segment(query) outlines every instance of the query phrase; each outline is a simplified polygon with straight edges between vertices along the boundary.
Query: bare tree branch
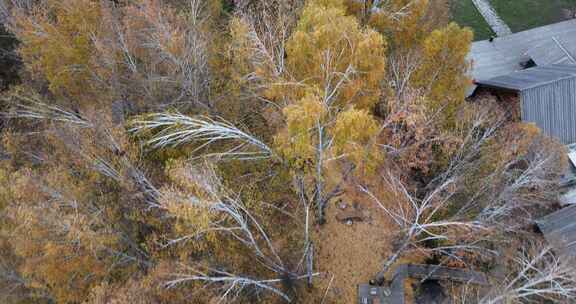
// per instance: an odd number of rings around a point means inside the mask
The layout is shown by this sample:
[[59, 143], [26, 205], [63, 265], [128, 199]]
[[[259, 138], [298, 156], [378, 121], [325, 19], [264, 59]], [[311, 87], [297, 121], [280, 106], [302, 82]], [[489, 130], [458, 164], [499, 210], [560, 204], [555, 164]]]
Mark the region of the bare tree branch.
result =
[[[171, 147], [193, 142], [200, 142], [202, 143], [195, 151], [199, 150], [212, 144], [228, 142], [236, 144], [233, 148], [225, 152], [209, 154], [209, 156], [247, 160], [271, 158], [274, 154], [271, 148], [261, 141], [253, 136], [239, 129], [230, 123], [223, 120], [215, 120], [208, 117], [192, 117], [177, 113], [159, 113], [152, 114], [145, 120], [134, 120], [132, 128], [128, 131], [137, 134], [149, 131], [157, 133], [146, 143], [155, 148]], [[256, 151], [248, 149], [255, 147]]]

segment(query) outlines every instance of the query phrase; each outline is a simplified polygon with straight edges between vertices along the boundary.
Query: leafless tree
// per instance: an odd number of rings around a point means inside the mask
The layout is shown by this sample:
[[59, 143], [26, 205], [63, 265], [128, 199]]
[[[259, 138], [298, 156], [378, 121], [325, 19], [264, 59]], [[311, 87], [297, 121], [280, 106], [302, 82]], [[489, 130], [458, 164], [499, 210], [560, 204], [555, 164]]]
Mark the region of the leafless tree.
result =
[[563, 162], [563, 150], [554, 149], [553, 144], [546, 147], [544, 142], [537, 140], [528, 154], [519, 159], [514, 159], [504, 165], [502, 171], [493, 174], [484, 181], [488, 184], [487, 188], [492, 188], [488, 197], [488, 202], [479, 214], [478, 219], [486, 222], [509, 225], [511, 219], [516, 212], [522, 212], [524, 221], [515, 221], [521, 224], [534, 219], [529, 211], [531, 207], [549, 204], [556, 201], [560, 185], [559, 181]]
[[[273, 0], [268, 2], [254, 1], [237, 1], [237, 13], [240, 21], [248, 30], [244, 39], [247, 43], [240, 47], [248, 49], [237, 49], [242, 53], [248, 55], [247, 59], [252, 68], [244, 75], [240, 75], [246, 84], [241, 97], [248, 99], [255, 99], [274, 106], [279, 102], [267, 99], [261, 92], [267, 89], [272, 85], [283, 86], [292, 85], [286, 66], [286, 44], [297, 21], [297, 12], [303, 1], [297, 0], [283, 1]], [[282, 105], [286, 105], [288, 101], [284, 100]]]
[[536, 243], [520, 248], [519, 254], [513, 259], [515, 271], [508, 276], [505, 280], [498, 282], [495, 288], [480, 300], [479, 304], [516, 303], [540, 303], [545, 300], [554, 303], [566, 303], [573, 302], [576, 298], [576, 272], [572, 261], [558, 256], [553, 252], [551, 247]]
[[[466, 194], [469, 198], [457, 213], [461, 216], [472, 211], [477, 214], [476, 220], [491, 226], [498, 226], [504, 229], [516, 229], [518, 225], [527, 223], [518, 219], [532, 220], [529, 209], [536, 206], [548, 204], [556, 199], [559, 186], [559, 180], [564, 164], [564, 149], [558, 144], [542, 135], [535, 135], [526, 144], [525, 151], [507, 160], [490, 173], [484, 176], [476, 182], [476, 188]], [[475, 178], [469, 175], [478, 174], [477, 168], [485, 166], [487, 161], [493, 155], [486, 155], [485, 148], [501, 134], [505, 132], [506, 120], [504, 113], [494, 115], [492, 110], [488, 109], [479, 109], [469, 127], [465, 128], [462, 134], [463, 139], [444, 171], [429, 183], [430, 190], [437, 185], [454, 178]], [[523, 217], [512, 216], [522, 211]]]
[[[380, 283], [386, 274], [397, 260], [407, 251], [414, 250], [419, 250], [431, 253], [437, 253], [458, 259], [453, 253], [454, 251], [487, 252], [487, 250], [478, 245], [478, 240], [466, 238], [472, 232], [478, 232], [489, 229], [480, 222], [463, 217], [453, 216], [445, 218], [439, 216], [450, 205], [452, 197], [455, 193], [455, 187], [456, 179], [449, 179], [429, 193], [423, 199], [419, 199], [408, 191], [398, 178], [389, 173], [386, 179], [389, 187], [394, 193], [398, 200], [392, 207], [378, 199], [367, 187], [359, 186], [360, 190], [369, 196], [394, 222], [400, 229], [402, 235], [401, 240], [395, 251], [386, 261], [381, 270], [376, 276], [375, 280]], [[439, 241], [450, 242], [446, 245], [430, 248], [425, 248], [424, 244], [431, 241]], [[460, 232], [455, 235], [455, 231]]]
[[11, 10], [18, 9], [28, 11], [32, 10], [37, 1], [31, 0], [0, 0], [0, 23], [3, 24], [10, 22]]
[[[368, 195], [394, 222], [404, 234], [395, 252], [385, 263], [383, 269], [377, 278], [382, 279], [384, 274], [404, 252], [413, 249], [421, 250], [460, 260], [453, 252], [461, 251], [492, 255], [497, 253], [485, 246], [491, 234], [500, 231], [508, 231], [517, 229], [531, 219], [529, 208], [552, 201], [558, 188], [558, 180], [562, 159], [562, 149], [557, 149], [555, 143], [542, 136], [536, 136], [527, 143], [525, 151], [508, 160], [486, 175], [476, 176], [479, 167], [486, 164], [487, 158], [486, 151], [505, 127], [505, 115], [496, 113], [489, 108], [479, 108], [465, 127], [461, 128], [460, 143], [451, 155], [448, 166], [417, 193], [411, 193], [395, 174], [389, 173], [383, 178], [397, 199], [395, 203], [382, 202], [366, 186], [360, 186], [361, 191]], [[423, 242], [440, 240], [451, 245], [424, 249]], [[471, 185], [467, 185], [471, 179], [478, 179]], [[449, 209], [449, 214], [443, 213]]]
[[2, 114], [6, 117], [35, 120], [52, 121], [74, 125], [78, 127], [87, 128], [95, 127], [94, 125], [84, 118], [78, 113], [74, 111], [64, 109], [61, 107], [47, 104], [43, 102], [36, 97], [27, 96], [19, 94], [11, 96], [11, 98], [4, 98], [5, 102], [13, 106], [13, 108], [8, 112]]
[[[106, 30], [92, 35], [92, 41], [99, 55], [93, 58], [94, 64], [102, 66], [102, 70], [90, 71], [94, 79], [103, 86], [112, 88], [114, 93], [123, 98], [131, 98], [138, 100], [137, 96], [149, 101], [145, 106], [163, 109], [167, 107], [176, 107], [180, 109], [210, 111], [213, 106], [210, 97], [211, 73], [209, 64], [210, 34], [210, 13], [207, 7], [207, 1], [199, 0], [190, 0], [189, 4], [187, 18], [180, 18], [175, 10], [168, 5], [158, 1], [145, 1], [125, 7], [107, 5], [103, 11]], [[134, 28], [130, 18], [138, 20], [139, 27]], [[127, 14], [124, 10], [130, 10]]]
[[[207, 2], [199, 0], [191, 0], [189, 8], [189, 20], [184, 23], [175, 22], [162, 15], [165, 11], [161, 10], [157, 7], [151, 7], [151, 3], [144, 2], [144, 5], [140, 6], [141, 14], [150, 25], [140, 35], [141, 43], [140, 47], [151, 52], [152, 58], [159, 62], [151, 62], [139, 72], [147, 74], [142, 75], [145, 80], [144, 84], [149, 83], [151, 87], [159, 83], [163, 85], [175, 86], [180, 92], [170, 101], [169, 105], [179, 105], [183, 103], [191, 103], [196, 107], [209, 109], [213, 106], [209, 103], [210, 77], [210, 71], [208, 61], [209, 36], [206, 24], [210, 18], [205, 6]], [[182, 40], [182, 49], [175, 50], [171, 45], [181, 43], [177, 40]], [[165, 69], [158, 70], [154, 66], [168, 65]], [[128, 63], [133, 66], [133, 61], [127, 56]], [[155, 75], [159, 71], [167, 74]]]
[[[209, 268], [203, 271], [193, 268], [190, 270], [191, 274], [179, 274], [175, 275], [177, 278], [166, 283], [167, 288], [171, 288], [175, 287], [179, 284], [193, 281], [202, 282], [208, 285], [218, 286], [221, 291], [219, 303], [225, 301], [236, 301], [243, 291], [250, 287], [255, 289], [259, 292], [265, 291], [274, 293], [289, 303], [293, 300], [284, 292], [276, 286], [282, 284], [285, 278], [263, 279], [252, 279], [246, 276], [239, 276], [225, 271]], [[294, 280], [308, 279], [310, 275], [303, 275], [292, 278]]]
[[[270, 272], [276, 278], [268, 279], [254, 278], [246, 274], [238, 274], [213, 267], [206, 267], [198, 266], [194, 267], [186, 266], [188, 273], [175, 275], [176, 279], [167, 282], [166, 287], [172, 287], [187, 282], [201, 282], [209, 286], [213, 286], [220, 290], [221, 299], [235, 300], [246, 287], [252, 287], [258, 290], [273, 292], [291, 303], [290, 297], [277, 286], [286, 280], [294, 280], [311, 279], [319, 274], [308, 271], [302, 274], [296, 273], [287, 267], [286, 263], [282, 260], [272, 240], [264, 227], [257, 218], [240, 200], [237, 195], [228, 193], [210, 165], [206, 165], [202, 168], [192, 168], [188, 173], [189, 178], [200, 185], [208, 196], [202, 198], [191, 195], [186, 200], [192, 207], [205, 209], [211, 214], [216, 216], [209, 222], [208, 227], [192, 234], [168, 241], [167, 246], [199, 238], [208, 233], [215, 233], [227, 235], [244, 245], [254, 256], [254, 260]], [[305, 241], [303, 246], [308, 247], [309, 243]], [[304, 248], [305, 254], [310, 249]], [[229, 221], [221, 220], [228, 217]]]
[[397, 21], [406, 16], [410, 13], [411, 8], [417, 0], [408, 1], [405, 5], [399, 7], [393, 6], [392, 0], [354, 0], [364, 6], [364, 13], [367, 21], [372, 14], [385, 14], [387, 18], [389, 18]]
[[158, 203], [159, 191], [141, 170], [133, 162], [125, 153], [111, 130], [107, 127], [108, 123], [103, 119], [96, 122], [76, 111], [67, 110], [61, 107], [44, 103], [36, 98], [22, 95], [16, 95], [9, 101], [14, 107], [4, 115], [11, 118], [28, 119], [55, 123], [52, 129], [47, 129], [59, 137], [64, 145], [77, 156], [84, 160], [89, 167], [105, 176], [110, 178], [122, 185], [134, 187], [142, 193], [149, 208], [155, 208], [159, 207]]
[[[496, 136], [497, 132], [503, 125], [504, 119], [498, 115], [494, 116], [490, 109], [482, 109], [475, 112], [469, 124], [462, 129], [460, 146], [452, 154], [450, 160], [443, 172], [429, 182], [427, 186], [419, 191], [410, 191], [392, 171], [381, 177], [394, 196], [397, 202], [382, 202], [367, 186], [359, 185], [360, 190], [376, 203], [385, 214], [390, 217], [400, 230], [402, 237], [394, 253], [388, 258], [376, 279], [381, 282], [384, 275], [398, 259], [407, 251], [418, 250], [430, 253], [434, 253], [462, 261], [454, 252], [473, 252], [483, 254], [493, 254], [493, 252], [485, 248], [481, 244], [485, 239], [481, 236], [490, 230], [490, 226], [480, 218], [472, 218], [467, 215], [470, 205], [479, 206], [479, 195], [472, 195], [468, 203], [457, 202], [456, 195], [466, 190], [462, 185], [462, 181], [468, 172], [476, 166], [481, 152], [480, 148]], [[424, 244], [432, 242], [441, 241], [447, 245], [425, 248]], [[449, 207], [454, 211], [447, 215], [442, 215]], [[476, 237], [470, 237], [474, 232]]]
[[392, 88], [395, 92], [397, 101], [405, 101], [410, 90], [410, 83], [413, 76], [420, 64], [420, 59], [417, 50], [410, 50], [404, 53], [400, 52], [391, 54], [388, 59], [388, 69], [389, 81], [388, 86]]

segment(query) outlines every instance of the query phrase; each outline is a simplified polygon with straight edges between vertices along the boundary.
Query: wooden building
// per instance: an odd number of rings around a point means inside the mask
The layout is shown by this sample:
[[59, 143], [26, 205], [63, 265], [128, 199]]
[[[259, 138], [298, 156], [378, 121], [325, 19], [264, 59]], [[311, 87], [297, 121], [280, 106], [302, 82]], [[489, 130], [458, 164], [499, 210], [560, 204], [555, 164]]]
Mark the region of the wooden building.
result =
[[576, 205], [571, 205], [571, 206], [561, 209], [538, 220], [537, 224], [544, 236], [546, 240], [559, 256], [564, 259], [573, 263], [575, 262], [574, 258], [576, 258]]
[[569, 168], [561, 182], [563, 189], [559, 196], [560, 203], [566, 207], [538, 220], [537, 224], [547, 241], [561, 257], [568, 259], [576, 258], [576, 19], [573, 19], [494, 39], [493, 41], [481, 41], [473, 43], [469, 57], [472, 63], [470, 75], [475, 81], [469, 92], [470, 97], [479, 87], [490, 90], [497, 96], [515, 97], [518, 102], [510, 106], [519, 106], [519, 120], [536, 124], [543, 132], [565, 144], [570, 161]]
[[404, 264], [398, 266], [395, 271], [392, 280], [388, 286], [375, 286], [367, 284], [360, 284], [358, 287], [358, 304], [406, 304], [405, 285], [406, 278], [414, 278], [427, 280], [450, 281], [466, 284], [473, 284], [483, 286], [488, 286], [489, 282], [484, 274], [477, 272], [463, 269], [431, 265]]
[[547, 135], [555, 138], [565, 144], [572, 144], [576, 142], [576, 65], [552, 64], [544, 66], [539, 66], [487, 79], [477, 80], [476, 85], [496, 91], [508, 92], [516, 94], [519, 100], [521, 120], [535, 124]]
[[[496, 38], [492, 41], [486, 40], [473, 43], [468, 58], [472, 64], [470, 76], [474, 81], [485, 80], [519, 71], [535, 65], [542, 66], [553, 64], [576, 64], [576, 19], [566, 21], [535, 28], [505, 36]], [[472, 86], [469, 91], [469, 96], [473, 93], [476, 87]]]

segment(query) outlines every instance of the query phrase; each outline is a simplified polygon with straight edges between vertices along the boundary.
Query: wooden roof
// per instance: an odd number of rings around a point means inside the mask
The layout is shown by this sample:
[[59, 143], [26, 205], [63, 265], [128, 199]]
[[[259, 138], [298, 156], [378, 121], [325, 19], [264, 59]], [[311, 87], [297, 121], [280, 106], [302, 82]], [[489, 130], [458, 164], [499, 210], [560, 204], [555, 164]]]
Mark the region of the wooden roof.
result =
[[561, 257], [568, 258], [576, 258], [576, 205], [572, 205], [572, 206], [561, 209], [537, 221], [539, 227], [548, 243], [554, 248]]
[[[496, 38], [491, 42], [488, 40], [473, 42], [470, 53], [468, 57], [472, 63], [472, 67], [470, 75], [474, 80], [483, 79], [489, 79], [523, 69], [522, 63], [531, 59], [538, 65], [544, 65], [560, 63], [576, 62], [576, 19], [570, 20], [536, 28], [506, 36]], [[474, 87], [470, 89], [469, 93], [473, 92]]]
[[390, 304], [389, 297], [391, 292], [387, 288], [379, 286], [374, 286], [367, 284], [359, 284], [358, 287], [358, 304]]
[[552, 65], [541, 66], [535, 67], [520, 71], [517, 71], [487, 79], [477, 79], [476, 84], [482, 86], [519, 91], [546, 85], [562, 80], [573, 78], [576, 78], [576, 65], [550, 64]]
[[573, 32], [567, 32], [549, 38], [537, 45], [527, 50], [527, 54], [538, 66], [553, 64], [576, 64], [576, 60], [574, 52], [576, 49], [576, 38]]
[[374, 304], [369, 301], [375, 298], [379, 298], [382, 304], [406, 304], [405, 287], [405, 279], [410, 278], [437, 280], [447, 280], [467, 284], [474, 284], [484, 286], [490, 285], [487, 279], [483, 273], [456, 268], [447, 267], [435, 265], [405, 264], [398, 266], [395, 270], [391, 284], [389, 289], [374, 289], [370, 298], [370, 285], [359, 285], [359, 304]]

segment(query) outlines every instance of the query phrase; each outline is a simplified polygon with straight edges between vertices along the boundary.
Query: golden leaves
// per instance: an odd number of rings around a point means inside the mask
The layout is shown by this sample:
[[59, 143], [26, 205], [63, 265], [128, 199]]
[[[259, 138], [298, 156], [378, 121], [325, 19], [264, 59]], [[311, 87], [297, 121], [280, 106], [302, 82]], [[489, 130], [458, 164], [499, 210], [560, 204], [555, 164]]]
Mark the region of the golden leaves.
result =
[[424, 41], [422, 47], [423, 56], [422, 61], [415, 73], [413, 81], [414, 85], [418, 87], [424, 88], [425, 92], [431, 103], [427, 106], [431, 112], [441, 111], [444, 126], [450, 128], [454, 126], [456, 111], [463, 102], [465, 98], [466, 90], [470, 87], [471, 81], [467, 75], [469, 64], [466, 58], [470, 49], [473, 34], [469, 29], [459, 27], [456, 23], [452, 23], [446, 27], [433, 31]]
[[15, 15], [15, 26], [14, 30], [21, 41], [19, 52], [29, 68], [34, 72], [43, 74], [50, 83], [50, 89], [56, 93], [61, 93], [63, 89], [75, 95], [80, 95], [86, 91], [86, 83], [90, 76], [89, 71], [89, 63], [92, 53], [91, 35], [96, 32], [99, 25], [100, 15], [99, 5], [89, 0], [70, 0], [60, 1], [50, 0], [48, 4], [48, 11], [37, 10], [31, 15], [26, 15], [23, 11]]
[[365, 110], [357, 110], [353, 108], [339, 114], [336, 119], [335, 125], [330, 131], [334, 139], [334, 152], [336, 159], [341, 155], [346, 155], [358, 168], [367, 169], [362, 173], [368, 173], [379, 166], [384, 156], [376, 141], [381, 130], [377, 122], [372, 115]]
[[296, 168], [301, 168], [311, 161], [315, 156], [316, 135], [314, 130], [319, 126], [325, 118], [326, 113], [326, 108], [323, 104], [319, 96], [309, 93], [305, 97], [293, 104], [286, 107], [283, 111], [286, 121], [286, 129], [282, 131], [276, 136], [275, 140], [282, 156], [291, 162]]
[[355, 104], [359, 108], [367, 109], [371, 107], [377, 102], [380, 95], [380, 83], [385, 76], [386, 54], [386, 43], [381, 35], [373, 30], [362, 28], [354, 17], [346, 15], [345, 8], [340, 0], [330, 5], [323, 6], [323, 2], [312, 2], [306, 6], [296, 29], [287, 44], [287, 51], [288, 55], [287, 64], [291, 75], [300, 85], [293, 87], [288, 87], [287, 90], [298, 90], [297, 98], [301, 98], [307, 90], [317, 90], [327, 100], [337, 105]]

